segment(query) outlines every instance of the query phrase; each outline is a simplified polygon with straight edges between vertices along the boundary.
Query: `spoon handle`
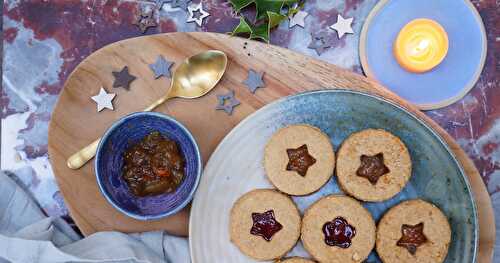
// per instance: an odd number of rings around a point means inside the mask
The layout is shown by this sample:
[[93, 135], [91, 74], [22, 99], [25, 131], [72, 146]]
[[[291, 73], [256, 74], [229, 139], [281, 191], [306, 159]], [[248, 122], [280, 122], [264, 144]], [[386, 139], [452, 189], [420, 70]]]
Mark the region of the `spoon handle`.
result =
[[80, 168], [95, 156], [99, 142], [100, 142], [101, 138], [99, 138], [95, 140], [95, 141], [83, 148], [79, 151], [69, 157], [67, 161], [67, 166], [72, 169], [78, 169]]
[[[93, 142], [69, 157], [67, 161], [67, 166], [71, 169], [75, 169], [75, 170], [80, 168], [84, 165], [96, 155], [97, 148], [101, 138], [98, 138]], [[143, 110], [144, 111], [151, 111], [158, 106], [163, 103], [167, 100], [173, 96], [168, 95], [159, 99]]]

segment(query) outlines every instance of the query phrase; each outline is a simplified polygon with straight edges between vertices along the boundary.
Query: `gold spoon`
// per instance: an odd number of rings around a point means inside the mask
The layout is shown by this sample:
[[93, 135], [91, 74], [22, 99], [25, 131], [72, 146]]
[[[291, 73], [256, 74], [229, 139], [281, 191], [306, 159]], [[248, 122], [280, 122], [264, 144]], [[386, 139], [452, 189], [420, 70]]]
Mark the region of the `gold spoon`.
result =
[[[164, 96], [153, 103], [143, 111], [151, 111], [155, 108], [169, 99], [177, 97], [179, 98], [192, 99], [200, 97], [204, 95], [214, 88], [222, 77], [225, 71], [227, 63], [227, 56], [221, 51], [211, 50], [193, 56], [188, 58], [179, 65], [173, 74], [170, 88]], [[97, 148], [101, 138], [99, 138], [93, 142], [68, 158], [67, 162], [67, 166], [72, 169], [79, 169], [86, 163], [95, 156]]]

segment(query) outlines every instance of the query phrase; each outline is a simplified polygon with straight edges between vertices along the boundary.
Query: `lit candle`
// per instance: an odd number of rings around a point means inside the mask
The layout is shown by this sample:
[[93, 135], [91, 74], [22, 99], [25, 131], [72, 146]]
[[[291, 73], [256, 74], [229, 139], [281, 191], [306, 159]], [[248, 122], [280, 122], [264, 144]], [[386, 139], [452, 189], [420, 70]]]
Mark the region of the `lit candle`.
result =
[[399, 33], [394, 44], [394, 55], [400, 66], [408, 71], [416, 73], [421, 73], [429, 71], [441, 63], [447, 54], [449, 45], [447, 33], [440, 24], [433, 20], [427, 19], [415, 19], [404, 26]]

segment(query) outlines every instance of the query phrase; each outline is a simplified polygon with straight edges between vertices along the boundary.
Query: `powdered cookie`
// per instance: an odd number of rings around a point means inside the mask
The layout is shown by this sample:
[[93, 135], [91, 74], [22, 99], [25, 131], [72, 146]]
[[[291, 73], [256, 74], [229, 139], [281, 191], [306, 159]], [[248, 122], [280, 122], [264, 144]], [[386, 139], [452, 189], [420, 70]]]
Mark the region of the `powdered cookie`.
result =
[[382, 218], [379, 223], [377, 231], [376, 249], [380, 257], [385, 263], [400, 262], [417, 262], [422, 263], [429, 262], [438, 263], [444, 261], [446, 257], [451, 238], [451, 230], [446, 216], [434, 205], [419, 199], [402, 202], [389, 210]]
[[320, 262], [340, 262], [344, 263], [355, 262], [361, 262], [368, 257], [375, 244], [375, 223], [370, 213], [357, 201], [351, 197], [336, 195], [330, 195], [319, 200], [306, 210], [302, 223], [301, 237], [304, 247], [314, 258]]
[[320, 130], [318, 128], [306, 125], [293, 125], [281, 129], [273, 135], [267, 144], [265, 149], [264, 160], [264, 167], [267, 175], [272, 184], [281, 191], [293, 195], [305, 195], [316, 191], [324, 185], [329, 180], [333, 173], [335, 164], [335, 157], [333, 147], [330, 142], [330, 138]]
[[408, 150], [402, 141], [397, 137], [383, 130], [368, 129], [350, 135], [342, 144], [338, 152], [336, 172], [340, 187], [348, 194], [358, 199], [366, 201], [383, 201], [391, 198], [402, 190], [410, 178], [411, 174], [411, 159]]
[[232, 242], [245, 254], [258, 260], [270, 260], [284, 256], [296, 243], [300, 235], [300, 224], [301, 220], [299, 212], [294, 202], [289, 197], [274, 190], [266, 189], [259, 189], [248, 192], [237, 200], [231, 209], [230, 220], [230, 237]]
[[291, 258], [285, 259], [276, 261], [276, 263], [315, 263], [315, 261], [312, 261], [312, 260], [299, 257], [293, 257]]

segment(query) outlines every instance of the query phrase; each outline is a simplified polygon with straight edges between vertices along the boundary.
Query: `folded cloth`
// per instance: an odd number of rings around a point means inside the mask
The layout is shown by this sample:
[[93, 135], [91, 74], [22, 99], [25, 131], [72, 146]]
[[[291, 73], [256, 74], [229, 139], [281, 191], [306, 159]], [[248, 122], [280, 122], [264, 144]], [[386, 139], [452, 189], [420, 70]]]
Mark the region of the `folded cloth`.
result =
[[82, 239], [62, 218], [46, 217], [31, 197], [18, 185], [4, 173], [0, 171], [0, 263], [9, 262], [43, 263], [48, 262], [54, 263], [59, 262], [128, 262], [132, 263], [139, 262], [143, 263], [148, 262], [190, 262], [187, 239], [169, 236], [162, 231], [132, 234], [125, 234], [117, 232], [102, 232], [94, 234]]

